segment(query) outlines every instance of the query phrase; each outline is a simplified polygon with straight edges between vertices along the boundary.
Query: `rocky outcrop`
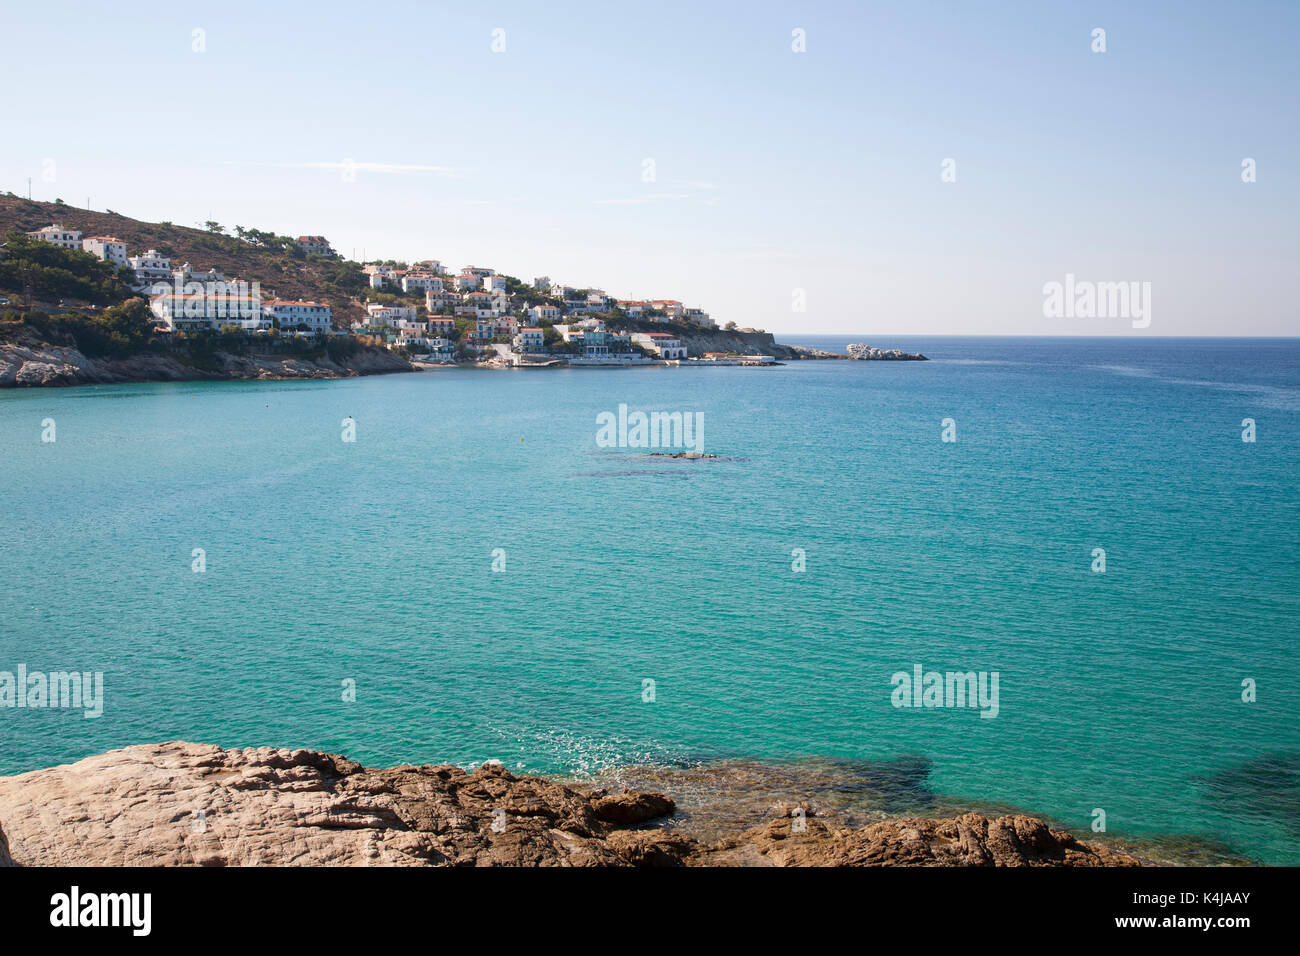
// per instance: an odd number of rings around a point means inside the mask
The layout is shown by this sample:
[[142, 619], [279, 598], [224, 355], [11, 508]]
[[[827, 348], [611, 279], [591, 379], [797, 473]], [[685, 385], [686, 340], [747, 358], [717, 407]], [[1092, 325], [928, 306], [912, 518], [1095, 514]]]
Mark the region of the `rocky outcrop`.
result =
[[1083, 844], [1068, 833], [1052, 830], [1043, 820], [1021, 815], [1010, 815], [991, 820], [973, 812], [950, 819], [907, 818], [887, 820], [857, 829], [831, 827], [816, 818], [790, 816], [720, 841], [704, 855], [717, 864], [745, 861], [761, 865], [798, 866], [1139, 866], [1139, 859], [1103, 846]]
[[[842, 359], [846, 356], [821, 350], [775, 343], [773, 334], [768, 332], [747, 332], [712, 329], [692, 328], [681, 333], [675, 325], [672, 330], [678, 334], [690, 357], [698, 358], [709, 352], [770, 355], [779, 360], [820, 359]], [[646, 325], [637, 329], [651, 331], [660, 330], [660, 326]]]
[[641, 822], [649, 812], [672, 813], [673, 803], [660, 795], [590, 797], [547, 779], [515, 777], [500, 766], [486, 765], [471, 774], [451, 765], [368, 770], [340, 756], [303, 750], [237, 749], [174, 742], [124, 748], [68, 765], [0, 779], [0, 816], [14, 860], [21, 865], [176, 865], [231, 866], [265, 864], [304, 865], [624, 865], [656, 862], [677, 852], [652, 832], [644, 838], [629, 833], [613, 843], [607, 837], [624, 822]]
[[928, 361], [927, 357], [920, 353], [908, 353], [898, 349], [881, 349], [862, 343], [855, 343], [847, 346], [846, 350], [850, 358], [855, 360], [878, 361]]
[[367, 769], [345, 757], [306, 750], [238, 749], [174, 742], [125, 748], [71, 764], [0, 779], [0, 865], [207, 866], [274, 865], [669, 866], [692, 865], [864, 866], [875, 865], [983, 866], [1137, 864], [1131, 856], [1081, 843], [1033, 818], [1012, 815], [991, 821], [974, 813], [952, 819], [896, 818], [859, 829], [837, 828], [789, 810], [771, 824], [705, 843], [682, 831], [659, 827], [677, 811], [673, 799], [660, 793], [581, 789], [543, 778], [515, 776], [499, 765], [485, 764], [472, 773], [450, 765]]
[[209, 369], [185, 364], [167, 353], [144, 353], [123, 358], [89, 358], [74, 347], [8, 343], [0, 345], [0, 387], [27, 387], [233, 379], [266, 379], [335, 378], [392, 372], [414, 371], [414, 367], [401, 356], [383, 349], [372, 348], [359, 351], [340, 364], [325, 357], [309, 360], [280, 355], [235, 355], [216, 352], [217, 365]]

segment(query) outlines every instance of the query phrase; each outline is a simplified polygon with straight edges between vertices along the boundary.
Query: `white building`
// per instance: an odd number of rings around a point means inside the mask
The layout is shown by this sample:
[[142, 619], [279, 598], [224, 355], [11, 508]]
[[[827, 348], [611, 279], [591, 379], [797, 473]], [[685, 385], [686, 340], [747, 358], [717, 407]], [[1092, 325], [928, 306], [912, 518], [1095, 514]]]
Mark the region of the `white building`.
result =
[[680, 320], [684, 314], [684, 309], [680, 301], [674, 300], [652, 300], [651, 305], [654, 309], [665, 313], [670, 320]]
[[525, 353], [534, 352], [543, 352], [545, 348], [544, 341], [544, 333], [541, 328], [531, 327], [522, 327], [515, 335], [513, 339], [513, 347], [516, 351]]
[[694, 308], [686, 308], [683, 313], [683, 319], [687, 322], [694, 325], [705, 328], [710, 328], [715, 327], [715, 323], [707, 313], [700, 309]]
[[683, 359], [687, 357], [687, 350], [676, 336], [665, 333], [632, 333], [631, 340], [653, 352], [663, 359]]
[[95, 255], [102, 260], [111, 262], [119, 266], [126, 266], [128, 263], [126, 243], [114, 237], [102, 236], [85, 237], [81, 243], [82, 250]]
[[388, 276], [384, 273], [378, 272], [374, 272], [369, 275], [369, 286], [373, 289], [382, 289], [386, 287], [388, 280]]
[[417, 317], [417, 308], [413, 306], [389, 306], [378, 303], [367, 303], [368, 327], [392, 326], [397, 327], [399, 322], [404, 320], [414, 322]]
[[318, 334], [326, 334], [332, 331], [332, 311], [330, 306], [314, 301], [272, 300], [266, 304], [266, 310], [283, 331], [300, 330], [299, 326], [306, 326], [306, 331]]
[[482, 290], [487, 293], [504, 295], [506, 292], [506, 281], [504, 277], [495, 275], [482, 277]]
[[529, 315], [536, 321], [549, 321], [553, 323], [560, 318], [560, 311], [557, 307], [545, 304], [540, 304], [530, 308], [528, 311]]
[[227, 291], [204, 292], [177, 295], [174, 291], [150, 297], [150, 307], [155, 316], [172, 332], [190, 332], [219, 329], [228, 325], [238, 326], [246, 330], [254, 330], [267, 327], [268, 321], [259, 296]]
[[443, 291], [443, 280], [430, 272], [409, 272], [401, 279], [401, 287], [404, 292], [410, 292], [414, 290], [439, 292]]
[[299, 236], [296, 240], [306, 254], [316, 254], [331, 257], [336, 255], [329, 242], [322, 236]]
[[454, 287], [457, 292], [470, 292], [481, 289], [481, 283], [482, 277], [468, 272], [464, 272], [454, 278]]
[[36, 231], [27, 233], [29, 237], [41, 240], [70, 250], [81, 250], [82, 233], [78, 230], [66, 229], [60, 224], [55, 223]]
[[425, 300], [425, 305], [427, 310], [431, 313], [441, 311], [446, 305], [453, 305], [460, 301], [460, 297], [453, 293], [444, 291], [431, 291], [426, 291]]
[[462, 296], [461, 304], [455, 307], [456, 314], [471, 315], [482, 318], [503, 315], [509, 310], [509, 300], [504, 296], [499, 295], [494, 296], [484, 292], [471, 292]]
[[165, 281], [171, 276], [171, 265], [169, 257], [161, 256], [155, 249], [151, 249], [142, 255], [133, 256], [128, 258], [128, 264], [135, 274], [137, 284], [146, 285], [159, 281]]

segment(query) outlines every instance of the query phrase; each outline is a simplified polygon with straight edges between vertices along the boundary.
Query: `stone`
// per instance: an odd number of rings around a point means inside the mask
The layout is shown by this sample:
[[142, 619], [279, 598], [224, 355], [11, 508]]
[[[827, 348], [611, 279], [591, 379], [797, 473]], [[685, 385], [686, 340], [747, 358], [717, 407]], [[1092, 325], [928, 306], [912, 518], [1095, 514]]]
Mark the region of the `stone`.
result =
[[954, 818], [891, 818], [857, 829], [829, 824], [810, 807], [785, 803], [770, 809], [779, 819], [705, 844], [678, 826], [676, 801], [661, 792], [589, 790], [540, 777], [517, 777], [495, 762], [471, 772], [449, 765], [368, 769], [342, 756], [314, 751], [265, 748], [226, 749], [182, 741], [129, 747], [57, 767], [0, 778], [0, 866], [250, 866], [696, 866], [721, 865], [800, 866], [1132, 866], [1140, 861], [1116, 849], [1085, 844], [1033, 817], [1012, 814], [992, 820], [971, 812]]

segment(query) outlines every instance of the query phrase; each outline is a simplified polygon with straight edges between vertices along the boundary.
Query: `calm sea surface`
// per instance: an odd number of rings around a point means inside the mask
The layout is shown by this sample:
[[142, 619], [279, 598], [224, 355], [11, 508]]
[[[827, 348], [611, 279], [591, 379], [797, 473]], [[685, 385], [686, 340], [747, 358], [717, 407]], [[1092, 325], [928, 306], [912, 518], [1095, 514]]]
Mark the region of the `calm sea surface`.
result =
[[[372, 764], [501, 761], [529, 771], [581, 774], [621, 765], [816, 758], [858, 767], [905, 757], [924, 769], [923, 787], [948, 799], [1005, 803], [1086, 829], [1101, 808], [1112, 837], [1207, 840], [1263, 862], [1300, 864], [1300, 491], [1300, 340], [869, 338], [871, 344], [925, 351], [930, 363], [808, 362], [770, 368], [430, 372], [328, 382], [168, 384], [0, 392], [0, 669], [103, 671], [107, 701], [98, 720], [67, 710], [0, 708], [0, 773], [24, 772], [134, 743], [165, 740], [321, 748]], [[597, 414], [630, 410], [703, 412], [705, 461], [656, 460], [637, 449], [597, 447]], [[969, 708], [902, 709], [891, 706], [891, 674], [923, 669], [999, 672], [999, 714], [992, 720]], [[840, 350], [850, 338], [786, 340]], [[957, 442], [940, 441], [942, 419], [955, 420]], [[43, 419], [55, 420], [57, 441], [41, 442]], [[356, 442], [340, 439], [345, 416], [355, 419]], [[1242, 442], [1244, 418], [1256, 421], [1257, 442]], [[1106, 550], [1106, 573], [1092, 571], [1095, 548]], [[204, 549], [206, 572], [191, 570], [195, 548]], [[795, 548], [806, 553], [806, 571], [792, 571]], [[1258, 700], [1242, 702], [1250, 678]]]

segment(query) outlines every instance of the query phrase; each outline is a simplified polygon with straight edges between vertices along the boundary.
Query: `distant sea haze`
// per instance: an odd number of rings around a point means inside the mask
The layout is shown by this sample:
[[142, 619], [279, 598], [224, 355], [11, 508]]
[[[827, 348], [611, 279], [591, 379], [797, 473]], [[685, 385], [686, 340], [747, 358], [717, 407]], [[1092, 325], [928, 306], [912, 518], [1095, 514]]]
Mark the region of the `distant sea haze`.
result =
[[[232, 746], [292, 746], [338, 752], [369, 765], [500, 760], [513, 770], [582, 775], [618, 767], [745, 761], [774, 766], [807, 757], [821, 767], [910, 766], [909, 787], [947, 805], [1011, 806], [1110, 837], [1209, 847], [1262, 862], [1300, 864], [1297, 581], [1300, 577], [1300, 341], [1252, 339], [787, 336], [780, 341], [842, 352], [851, 341], [926, 353], [931, 362], [805, 361], [767, 369], [565, 369], [542, 375], [469, 370], [326, 381], [183, 383], [0, 392], [0, 449], [8, 545], [0, 551], [0, 668], [103, 674], [102, 716], [87, 721], [73, 708], [17, 707], [0, 710], [0, 774], [37, 769], [134, 743], [181, 739]], [[675, 458], [617, 441], [621, 408], [634, 412], [707, 423], [707, 457]], [[921, 668], [922, 706], [897, 705], [895, 676]], [[614, 443], [600, 441], [600, 415], [613, 416]], [[924, 696], [930, 674], [943, 675], [942, 693]], [[57, 441], [42, 441], [42, 421], [57, 422]]]

